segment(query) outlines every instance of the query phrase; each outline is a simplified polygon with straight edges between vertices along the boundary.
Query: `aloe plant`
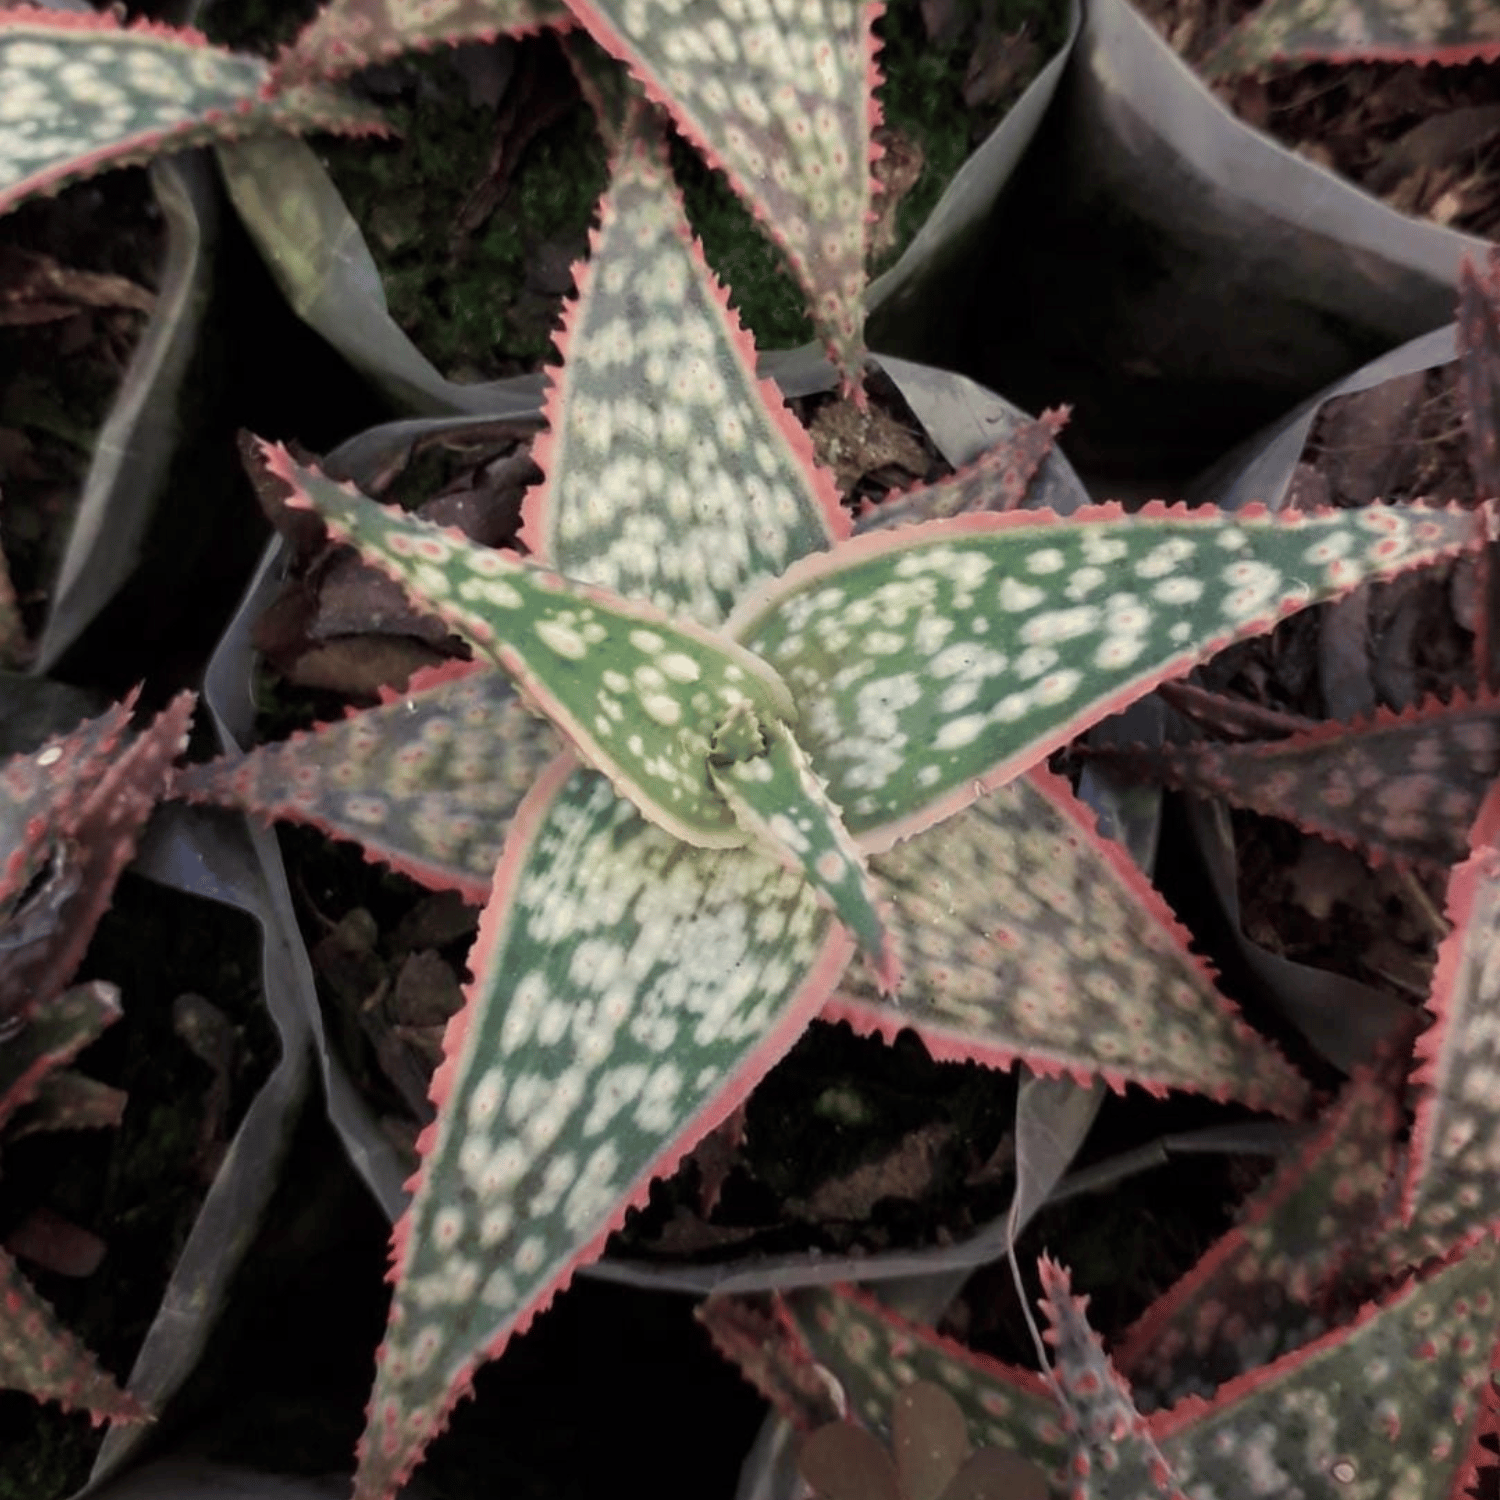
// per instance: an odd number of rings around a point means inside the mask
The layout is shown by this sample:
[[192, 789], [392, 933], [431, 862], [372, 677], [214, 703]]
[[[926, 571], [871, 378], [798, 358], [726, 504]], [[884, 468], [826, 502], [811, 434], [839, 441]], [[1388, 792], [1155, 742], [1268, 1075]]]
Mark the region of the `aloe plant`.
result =
[[[116, 988], [98, 981], [67, 988], [147, 816], [167, 786], [169, 765], [184, 747], [193, 698], [184, 694], [138, 735], [128, 734], [129, 701], [30, 752], [0, 763], [0, 1134], [116, 1123], [123, 1099], [64, 1068], [66, 1063], [121, 1014]], [[12, 1258], [0, 1251], [0, 1385], [88, 1410], [95, 1420], [141, 1420], [148, 1414], [135, 1398], [118, 1388], [21, 1275]]]
[[[501, 850], [471, 963], [467, 1005], [449, 1028], [413, 1206], [395, 1231], [395, 1297], [360, 1457], [358, 1493], [384, 1496], [408, 1474], [481, 1363], [527, 1325], [660, 1173], [730, 1111], [836, 991], [857, 949], [843, 1004], [868, 1029], [915, 1025], [936, 1050], [1213, 1094], [1295, 1114], [1308, 1093], [1288, 1064], [1239, 1020], [1166, 911], [1046, 777], [1004, 785], [1099, 718], [1227, 643], [1360, 582], [1482, 541], [1483, 515], [1399, 507], [1282, 520], [1153, 506], [1134, 516], [1106, 505], [1070, 518], [984, 508], [1014, 501], [1016, 481], [994, 460], [903, 498], [910, 525], [855, 536], [802, 431], [754, 376], [751, 351], [686, 230], [649, 113], [637, 107], [627, 122], [592, 256], [566, 324], [540, 461], [548, 479], [527, 498], [524, 561], [380, 507], [274, 447], [262, 451], [292, 505], [312, 508], [510, 680], [568, 744], [514, 810], [503, 846], [491, 817], [487, 847]], [[501, 725], [512, 701], [468, 673], [413, 693], [412, 713], [435, 726], [392, 754], [386, 728], [397, 704], [211, 774], [221, 787], [265, 785], [272, 762], [297, 790], [266, 805], [338, 824], [380, 856], [467, 889], [475, 869], [439, 871], [414, 813], [449, 777], [459, 698]], [[470, 785], [496, 787], [516, 774], [500, 735], [471, 742]], [[1010, 954], [1017, 988], [1000, 998], [978, 976]], [[349, 796], [351, 781], [377, 762], [393, 775]]]

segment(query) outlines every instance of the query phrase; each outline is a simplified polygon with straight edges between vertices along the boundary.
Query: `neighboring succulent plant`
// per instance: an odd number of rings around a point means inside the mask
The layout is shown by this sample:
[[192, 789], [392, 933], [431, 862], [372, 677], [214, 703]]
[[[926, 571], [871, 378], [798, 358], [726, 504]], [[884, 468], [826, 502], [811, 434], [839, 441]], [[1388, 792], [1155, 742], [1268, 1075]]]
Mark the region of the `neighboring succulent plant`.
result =
[[[129, 700], [32, 752], [0, 763], [0, 1134], [117, 1123], [121, 1097], [63, 1068], [66, 1063], [120, 1015], [116, 988], [100, 981], [63, 988], [81, 959], [148, 814], [167, 787], [170, 766], [185, 744], [193, 696], [182, 695], [140, 734], [129, 734]], [[95, 1420], [138, 1420], [148, 1415], [135, 1398], [120, 1390], [22, 1277], [10, 1257], [0, 1250], [0, 1385], [89, 1410]]]

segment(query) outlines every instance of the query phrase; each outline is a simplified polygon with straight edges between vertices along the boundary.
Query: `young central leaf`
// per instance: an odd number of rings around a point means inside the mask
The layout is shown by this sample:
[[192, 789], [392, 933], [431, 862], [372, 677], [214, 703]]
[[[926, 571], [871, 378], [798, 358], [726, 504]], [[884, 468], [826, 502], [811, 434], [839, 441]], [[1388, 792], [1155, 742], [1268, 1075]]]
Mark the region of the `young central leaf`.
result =
[[736, 708], [746, 707], [765, 725], [796, 715], [782, 681], [752, 654], [692, 623], [673, 620], [652, 606], [611, 595], [385, 507], [292, 460], [284, 449], [266, 447], [269, 469], [292, 488], [288, 504], [317, 510], [337, 539], [349, 542], [508, 673], [543, 712], [647, 819], [687, 843], [700, 847], [736, 847], [748, 838], [708, 774], [712, 734]]
[[761, 724], [746, 705], [735, 709], [713, 737], [708, 774], [742, 828], [789, 867], [802, 873], [822, 900], [860, 942], [884, 991], [893, 991], [898, 974], [894, 953], [876, 906], [874, 890], [865, 862], [791, 732], [782, 723]]

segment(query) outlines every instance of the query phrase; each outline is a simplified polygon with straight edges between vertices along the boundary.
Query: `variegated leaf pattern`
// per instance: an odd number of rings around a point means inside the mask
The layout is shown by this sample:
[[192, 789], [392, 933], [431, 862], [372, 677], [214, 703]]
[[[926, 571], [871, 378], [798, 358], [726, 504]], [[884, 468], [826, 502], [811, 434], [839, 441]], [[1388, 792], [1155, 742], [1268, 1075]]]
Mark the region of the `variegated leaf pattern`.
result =
[[554, 375], [548, 406], [550, 431], [538, 441], [535, 456], [548, 478], [525, 499], [523, 537], [532, 551], [570, 576], [711, 625], [719, 623], [747, 588], [780, 574], [791, 562], [849, 534], [831, 477], [815, 465], [810, 440], [771, 382], [755, 378], [755, 354], [688, 229], [652, 115], [637, 108], [630, 115], [588, 266], [558, 344], [567, 361]]
[[1280, 617], [1352, 587], [1478, 545], [1487, 536], [1488, 516], [1459, 510], [1396, 506], [1274, 517], [1259, 508], [1234, 515], [1153, 504], [1128, 517], [1116, 506], [1092, 507], [1064, 520], [1047, 511], [973, 515], [854, 538], [832, 553], [808, 558], [737, 609], [727, 628], [781, 674], [799, 703], [798, 736], [860, 843], [877, 851], [941, 821], [1103, 717], [1237, 639], [1266, 630]]
[[750, 727], [758, 743], [729, 751], [717, 736], [709, 762], [709, 776], [740, 824], [764, 849], [801, 874], [860, 944], [883, 993], [894, 989], [898, 971], [864, 858], [841, 825], [838, 810], [828, 799], [802, 751], [783, 724]]
[[23, 198], [108, 167], [140, 162], [165, 151], [272, 130], [366, 132], [385, 129], [381, 115], [348, 94], [315, 82], [273, 92], [270, 65], [261, 59], [213, 48], [200, 33], [144, 22], [124, 27], [107, 15], [58, 13], [25, 6], [0, 12], [0, 212], [7, 211]]
[[1015, 1451], [1049, 1471], [1061, 1487], [1069, 1452], [1063, 1416], [1049, 1387], [1036, 1372], [1014, 1368], [977, 1354], [927, 1328], [906, 1321], [863, 1291], [848, 1287], [800, 1290], [787, 1298], [786, 1307], [811, 1356], [837, 1379], [846, 1397], [850, 1416], [883, 1436], [889, 1436], [888, 1421], [894, 1396], [915, 1380], [929, 1381], [954, 1396], [964, 1414], [971, 1441], [979, 1445]]
[[824, 1015], [889, 1035], [914, 1026], [933, 1056], [1009, 1065], [1019, 1057], [1037, 1072], [1068, 1072], [1082, 1081], [1098, 1075], [1120, 1090], [1128, 1081], [1154, 1091], [1186, 1089], [1294, 1116], [1306, 1102], [1307, 1087], [1274, 1048], [1250, 1029], [1216, 988], [1208, 967], [1190, 951], [1187, 934], [1121, 849], [1098, 836], [1091, 817], [1059, 779], [1039, 769], [990, 794], [941, 826], [871, 860], [904, 977], [895, 998], [883, 1002], [860, 965], [852, 969]]
[[23, 1390], [42, 1400], [55, 1400], [66, 1410], [87, 1410], [94, 1421], [140, 1421], [150, 1415], [135, 1397], [121, 1389], [76, 1336], [64, 1329], [49, 1306], [20, 1273], [12, 1257], [0, 1249], [0, 1388]]
[[1267, 70], [1275, 64], [1288, 69], [1312, 63], [1387, 62], [1454, 65], [1500, 59], [1500, 16], [1487, 0], [1265, 0], [1201, 64], [1206, 76], [1224, 78]]
[[874, 122], [873, 8], [854, 0], [805, 0], [800, 6], [775, 8], [761, 0], [569, 0], [571, 10], [605, 50], [626, 63], [682, 130], [727, 177], [783, 250], [810, 299], [810, 310], [846, 380], [858, 383], [862, 358], [865, 228], [871, 200], [871, 132]]
[[756, 851], [697, 851], [641, 820], [601, 777], [572, 769], [565, 757], [544, 777], [517, 815], [469, 963], [475, 976], [465, 1008], [451, 1021], [433, 1091], [440, 1118], [419, 1143], [423, 1156], [415, 1200], [396, 1231], [394, 1302], [361, 1451], [356, 1493], [363, 1500], [387, 1495], [409, 1473], [480, 1365], [522, 1329], [646, 1194], [651, 1176], [666, 1171], [733, 1108], [803, 1030], [849, 957], [850, 945], [799, 878]]
[[476, 904], [487, 899], [507, 826], [519, 802], [562, 746], [555, 730], [524, 707], [505, 675], [481, 663], [455, 663], [417, 673], [404, 693], [387, 692], [382, 705], [233, 757], [178, 772], [172, 794], [318, 827], [336, 838], [356, 841], [368, 855], [429, 886], [454, 889]]
[[733, 642], [687, 620], [674, 619], [648, 604], [569, 580], [546, 568], [381, 505], [295, 461], [280, 447], [265, 449], [270, 470], [291, 487], [287, 505], [316, 510], [336, 540], [348, 542], [504, 670], [531, 701], [565, 734], [588, 764], [606, 773], [620, 793], [653, 822], [696, 847], [738, 847], [748, 839], [708, 780], [707, 767], [713, 734], [732, 711], [743, 704], [765, 722], [796, 717], [789, 694], [772, 670]]
[[1165, 1500], [1187, 1500], [1134, 1402], [1130, 1387], [1116, 1369], [1086, 1318], [1088, 1298], [1073, 1295], [1068, 1271], [1044, 1255], [1038, 1266], [1043, 1295], [1041, 1306], [1051, 1325], [1042, 1336], [1053, 1347], [1052, 1374], [1069, 1414], [1071, 1492], [1075, 1496], [1107, 1495], [1123, 1500], [1160, 1496]]
[[116, 987], [98, 980], [73, 987], [40, 1003], [23, 1028], [0, 1044], [0, 1131], [10, 1123], [16, 1111], [33, 1100], [46, 1077], [63, 1066], [121, 1016]]
[[1200, 1261], [1141, 1316], [1122, 1338], [1114, 1356], [1144, 1410], [1169, 1406], [1188, 1395], [1210, 1398], [1217, 1387], [1304, 1344], [1326, 1331], [1325, 1297], [1344, 1263], [1373, 1231], [1386, 1204], [1401, 1111], [1387, 1081], [1367, 1071], [1355, 1076], [1309, 1142], [1246, 1204], [1239, 1221]]
[[561, 0], [329, 0], [277, 61], [273, 76], [277, 88], [315, 80], [338, 78], [405, 51], [527, 33], [546, 26], [565, 27], [572, 24], [571, 15]]
[[[1221, 1388], [1211, 1406], [1193, 1397], [1151, 1419], [1151, 1428], [1180, 1486], [1196, 1500], [1237, 1500], [1247, 1492], [1275, 1495], [1302, 1494], [1312, 1500], [1454, 1500], [1470, 1491], [1479, 1461], [1491, 1461], [1477, 1446], [1478, 1433], [1489, 1423], [1497, 1348], [1496, 1246], [1489, 1241], [1424, 1280], [1412, 1280], [1382, 1302], [1365, 1308], [1354, 1323]], [[1115, 1492], [1103, 1485], [1098, 1494], [1116, 1500]]]
[[1488, 695], [1476, 701], [1457, 695], [1449, 705], [1435, 700], [1398, 714], [1382, 709], [1371, 719], [1349, 724], [1331, 721], [1281, 741], [1227, 745], [1132, 747], [1106, 755], [1112, 763], [1199, 795], [1220, 796], [1234, 805], [1294, 822], [1305, 831], [1361, 850], [1377, 861], [1390, 858], [1444, 869], [1466, 857], [1468, 830], [1500, 768], [1500, 700]]

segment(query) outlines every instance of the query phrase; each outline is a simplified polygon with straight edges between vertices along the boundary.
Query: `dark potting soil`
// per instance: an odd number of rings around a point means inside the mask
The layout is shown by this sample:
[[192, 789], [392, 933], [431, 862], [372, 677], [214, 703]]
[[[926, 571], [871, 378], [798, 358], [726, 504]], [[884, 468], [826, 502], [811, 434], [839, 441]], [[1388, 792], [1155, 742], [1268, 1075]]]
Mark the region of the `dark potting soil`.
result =
[[[127, 1376], [226, 1146], [279, 1053], [259, 988], [260, 942], [257, 926], [241, 913], [125, 874], [78, 972], [78, 979], [107, 978], [119, 986], [124, 1016], [77, 1058], [78, 1071], [128, 1093], [124, 1117], [118, 1129], [33, 1134], [5, 1145], [0, 1190], [0, 1239], [6, 1238], [35, 1210], [51, 1212], [104, 1240], [107, 1250], [97, 1270], [85, 1277], [67, 1277], [22, 1261], [22, 1271], [118, 1380]], [[55, 1500], [83, 1483], [104, 1434], [83, 1414], [68, 1414], [19, 1392], [0, 1392], [0, 1496], [7, 1500]]]

